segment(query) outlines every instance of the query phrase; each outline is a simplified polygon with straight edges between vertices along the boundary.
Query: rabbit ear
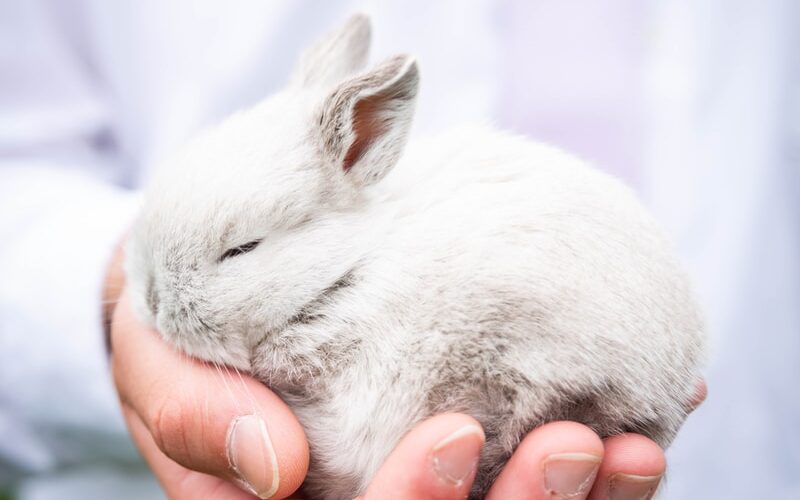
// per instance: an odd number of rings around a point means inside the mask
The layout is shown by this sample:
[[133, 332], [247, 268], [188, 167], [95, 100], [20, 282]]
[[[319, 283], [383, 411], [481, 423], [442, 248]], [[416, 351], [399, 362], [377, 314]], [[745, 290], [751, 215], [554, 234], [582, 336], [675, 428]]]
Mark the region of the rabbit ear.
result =
[[357, 14], [352, 17], [338, 30], [328, 35], [303, 53], [291, 79], [291, 84], [295, 86], [308, 87], [334, 85], [362, 69], [366, 63], [369, 50], [371, 35], [370, 18], [362, 14]]
[[406, 141], [412, 120], [419, 82], [419, 73], [416, 61], [408, 56], [397, 56], [384, 62], [374, 69], [341, 84], [324, 101], [319, 119], [323, 153], [326, 159], [342, 171], [358, 185], [368, 185], [380, 180], [398, 161]]

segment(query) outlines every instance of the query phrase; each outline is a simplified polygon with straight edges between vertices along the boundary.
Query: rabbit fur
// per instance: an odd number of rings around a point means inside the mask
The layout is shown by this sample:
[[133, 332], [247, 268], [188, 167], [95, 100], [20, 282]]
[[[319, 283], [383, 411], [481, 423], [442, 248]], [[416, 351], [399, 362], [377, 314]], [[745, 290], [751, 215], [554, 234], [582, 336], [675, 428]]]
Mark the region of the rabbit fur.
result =
[[182, 352], [249, 372], [273, 389], [289, 404], [306, 430], [312, 458], [304, 488], [313, 498], [344, 499], [360, 494], [400, 438], [421, 419], [442, 412], [465, 412], [480, 420], [487, 438], [471, 497], [482, 497], [523, 436], [534, 427], [551, 420], [568, 419], [585, 423], [603, 436], [634, 430], [668, 446], [685, 417], [704, 352], [703, 327], [686, 281], [661, 231], [626, 186], [562, 151], [486, 127], [464, 127], [405, 147], [419, 84], [418, 64], [409, 56], [398, 56], [365, 70], [370, 36], [369, 19], [359, 15], [306, 52], [285, 89], [198, 136], [156, 173], [128, 243], [126, 264], [136, 313]]

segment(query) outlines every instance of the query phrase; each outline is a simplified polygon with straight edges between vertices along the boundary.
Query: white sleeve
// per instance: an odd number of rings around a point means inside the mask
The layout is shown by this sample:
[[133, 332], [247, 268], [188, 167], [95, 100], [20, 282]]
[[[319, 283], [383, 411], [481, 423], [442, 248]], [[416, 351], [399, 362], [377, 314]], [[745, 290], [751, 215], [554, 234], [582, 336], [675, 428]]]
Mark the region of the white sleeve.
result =
[[127, 440], [109, 375], [101, 328], [101, 284], [113, 247], [130, 223], [136, 209], [136, 194], [119, 186], [126, 167], [114, 152], [108, 108], [102, 99], [103, 91], [79, 50], [80, 43], [38, 2], [0, 2], [0, 483], [12, 470], [39, 471], [97, 453], [102, 448], [116, 449]]

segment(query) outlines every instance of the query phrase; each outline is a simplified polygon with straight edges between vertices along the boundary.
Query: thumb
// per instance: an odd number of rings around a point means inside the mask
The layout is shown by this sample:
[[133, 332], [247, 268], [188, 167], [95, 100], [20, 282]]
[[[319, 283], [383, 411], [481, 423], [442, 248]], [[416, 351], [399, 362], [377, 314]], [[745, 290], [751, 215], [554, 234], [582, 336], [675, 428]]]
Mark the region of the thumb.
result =
[[164, 342], [157, 332], [139, 323], [131, 310], [127, 292], [123, 292], [114, 314], [112, 329], [112, 366], [115, 380], [123, 406], [136, 413], [160, 450], [171, 459], [186, 468], [234, 481], [262, 497], [285, 497], [299, 487], [305, 476], [308, 465], [308, 445], [302, 428], [286, 404], [276, 395], [255, 379], [224, 368], [213, 367], [183, 355]]

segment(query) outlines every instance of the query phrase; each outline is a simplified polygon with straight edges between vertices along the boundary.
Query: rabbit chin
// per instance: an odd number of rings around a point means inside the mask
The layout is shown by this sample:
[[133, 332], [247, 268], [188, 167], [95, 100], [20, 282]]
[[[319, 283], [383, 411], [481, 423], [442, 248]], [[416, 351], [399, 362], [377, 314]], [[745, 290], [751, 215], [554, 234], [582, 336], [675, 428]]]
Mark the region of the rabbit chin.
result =
[[250, 352], [241, 342], [234, 342], [229, 340], [221, 342], [210, 339], [199, 331], [189, 335], [185, 333], [171, 332], [165, 328], [158, 328], [159, 333], [165, 341], [180, 352], [200, 361], [226, 366], [241, 371], [250, 373], [251, 369]]

